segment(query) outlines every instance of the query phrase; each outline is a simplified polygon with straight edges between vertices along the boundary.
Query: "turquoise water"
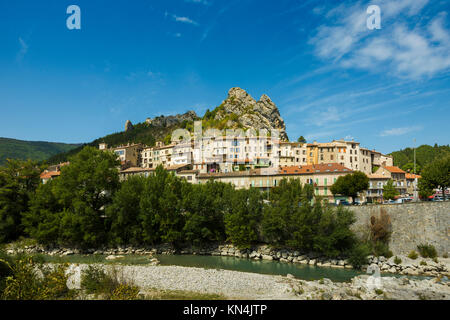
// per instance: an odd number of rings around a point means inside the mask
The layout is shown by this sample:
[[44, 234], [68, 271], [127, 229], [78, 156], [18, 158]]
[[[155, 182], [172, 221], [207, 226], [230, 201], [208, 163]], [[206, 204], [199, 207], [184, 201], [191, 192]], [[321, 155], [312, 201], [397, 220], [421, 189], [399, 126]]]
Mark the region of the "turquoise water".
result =
[[320, 267], [316, 267], [307, 265], [290, 263], [284, 263], [276, 261], [258, 260], [254, 260], [231, 257], [221, 256], [182, 255], [156, 255], [157, 259], [161, 262], [161, 265], [173, 265], [191, 267], [196, 267], [212, 269], [221, 269], [255, 273], [286, 276], [287, 274], [291, 274], [297, 278], [305, 280], [319, 280], [323, 278], [327, 278], [336, 282], [345, 282], [358, 275], [364, 274], [363, 272], [351, 269]]

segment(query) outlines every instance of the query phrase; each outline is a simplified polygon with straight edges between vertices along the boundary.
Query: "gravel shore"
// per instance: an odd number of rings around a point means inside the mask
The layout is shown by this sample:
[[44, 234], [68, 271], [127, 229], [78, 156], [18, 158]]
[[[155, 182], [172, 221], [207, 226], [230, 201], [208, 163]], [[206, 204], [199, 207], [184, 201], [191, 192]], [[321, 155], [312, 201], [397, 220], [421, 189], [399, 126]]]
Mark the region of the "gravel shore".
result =
[[[255, 300], [264, 299], [273, 300], [310, 299], [314, 300], [319, 299], [345, 300], [352, 299], [359, 300], [402, 299], [412, 300], [427, 299], [437, 299], [450, 300], [450, 282], [441, 282], [436, 279], [424, 280], [412, 280], [387, 277], [382, 278], [382, 285], [377, 291], [367, 283], [368, 276], [364, 275], [353, 278], [351, 282], [343, 283], [333, 282], [328, 279], [313, 281], [305, 281], [296, 279], [290, 276], [286, 277], [234, 271], [175, 266], [140, 266], [108, 265], [104, 268], [116, 268], [124, 279], [140, 287], [141, 292], [145, 293], [146, 289], [191, 291], [201, 293], [220, 294], [229, 299], [242, 299]], [[80, 281], [81, 271], [88, 265], [70, 265], [70, 271], [74, 273], [69, 279], [69, 285], [73, 288], [80, 288]]]

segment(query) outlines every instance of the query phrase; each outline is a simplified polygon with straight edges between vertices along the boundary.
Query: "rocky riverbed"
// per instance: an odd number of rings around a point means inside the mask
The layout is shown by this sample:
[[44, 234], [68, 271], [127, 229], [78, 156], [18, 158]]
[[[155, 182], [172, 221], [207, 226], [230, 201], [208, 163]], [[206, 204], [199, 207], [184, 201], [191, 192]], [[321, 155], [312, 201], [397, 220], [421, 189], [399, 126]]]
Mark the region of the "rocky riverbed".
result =
[[[426, 280], [413, 280], [405, 278], [382, 277], [377, 283], [367, 275], [357, 276], [350, 282], [333, 282], [327, 278], [316, 281], [304, 281], [296, 279], [289, 275], [285, 277], [233, 271], [174, 266], [105, 266], [104, 268], [117, 268], [123, 280], [138, 286], [143, 296], [149, 291], [156, 290], [176, 290], [202, 293], [219, 294], [228, 299], [248, 299], [253, 300], [268, 299], [329, 300], [374, 300], [393, 299], [424, 300], [428, 299], [439, 300], [450, 300], [450, 282], [437, 278]], [[70, 288], [80, 288], [81, 272], [87, 265], [71, 265], [69, 270], [72, 274], [68, 281]]]
[[[229, 244], [218, 244], [212, 245], [199, 249], [188, 247], [181, 249], [176, 249], [168, 245], [164, 244], [152, 247], [140, 248], [128, 246], [124, 246], [117, 248], [107, 248], [82, 250], [78, 249], [46, 247], [37, 245], [29, 245], [22, 248], [9, 247], [7, 252], [11, 254], [21, 252], [30, 254], [35, 253], [40, 253], [59, 256], [65, 256], [75, 254], [92, 254], [107, 255], [114, 259], [114, 256], [131, 254], [140, 255], [167, 254], [187, 254], [225, 256], [229, 256], [247, 259], [260, 260], [274, 260], [286, 263], [294, 263], [312, 265], [321, 267], [342, 268], [354, 268], [344, 257], [339, 257], [335, 259], [330, 259], [313, 252], [302, 252], [286, 249], [275, 249], [265, 245], [256, 246], [250, 249], [240, 250]], [[368, 256], [369, 264], [376, 264], [382, 273], [392, 273], [415, 276], [417, 275], [434, 276], [450, 276], [450, 259], [440, 257], [436, 260], [419, 257], [413, 260], [404, 255], [398, 255], [388, 259], [384, 257], [378, 257]], [[362, 266], [365, 271], [368, 266]]]

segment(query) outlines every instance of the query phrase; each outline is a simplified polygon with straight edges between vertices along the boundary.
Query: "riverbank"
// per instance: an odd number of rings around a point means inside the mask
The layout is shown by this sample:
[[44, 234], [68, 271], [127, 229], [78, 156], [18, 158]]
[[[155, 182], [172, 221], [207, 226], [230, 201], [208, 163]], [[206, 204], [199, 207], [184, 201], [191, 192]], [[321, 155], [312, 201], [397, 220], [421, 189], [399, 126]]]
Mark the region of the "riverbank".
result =
[[[104, 269], [116, 268], [124, 280], [140, 288], [140, 296], [144, 299], [153, 292], [160, 290], [187, 292], [187, 291], [205, 295], [218, 295], [226, 299], [239, 299], [258, 300], [262, 299], [277, 300], [367, 300], [401, 299], [414, 300], [450, 300], [450, 282], [441, 282], [437, 279], [423, 280], [414, 280], [403, 278], [383, 277], [375, 288], [367, 275], [356, 276], [349, 282], [333, 282], [327, 278], [315, 281], [305, 281], [296, 279], [291, 276], [276, 276], [234, 271], [174, 266], [125, 266], [121, 265], [109, 266], [103, 265]], [[80, 288], [81, 273], [88, 265], [71, 265], [69, 270], [72, 274], [69, 279], [69, 287], [76, 289]]]
[[[274, 261], [322, 267], [351, 269], [354, 267], [343, 257], [339, 257], [335, 259], [330, 259], [312, 252], [305, 253], [294, 250], [284, 249], [278, 249], [265, 245], [261, 245], [255, 246], [249, 249], [241, 250], [230, 244], [213, 244], [200, 248], [186, 247], [181, 249], [177, 249], [167, 244], [156, 245], [152, 247], [138, 248], [130, 246], [124, 246], [116, 248], [86, 249], [86, 250], [56, 247], [47, 247], [35, 244], [29, 244], [25, 245], [16, 243], [6, 246], [6, 250], [8, 254], [26, 253], [27, 254], [46, 254], [52, 256], [65, 256], [77, 254], [100, 255], [110, 256], [113, 260], [114, 256], [127, 255], [149, 255], [161, 254], [165, 255], [180, 254], [205, 255], [235, 257], [245, 259]], [[414, 276], [420, 275], [433, 277], [444, 276], [450, 277], [450, 258], [440, 258], [436, 260], [419, 257], [416, 259], [411, 259], [404, 255], [399, 255], [390, 258], [369, 256], [368, 259], [369, 264], [376, 264], [382, 273], [387, 273]], [[363, 271], [367, 269], [368, 265], [362, 267]]]

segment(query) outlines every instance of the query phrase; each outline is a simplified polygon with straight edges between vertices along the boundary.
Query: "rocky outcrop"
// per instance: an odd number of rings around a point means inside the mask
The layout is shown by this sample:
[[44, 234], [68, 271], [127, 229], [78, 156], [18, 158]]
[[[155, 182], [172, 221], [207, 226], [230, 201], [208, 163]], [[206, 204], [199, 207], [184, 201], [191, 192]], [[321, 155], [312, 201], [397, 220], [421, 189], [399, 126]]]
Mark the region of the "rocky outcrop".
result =
[[291, 286], [294, 293], [302, 300], [450, 300], [450, 282], [437, 279], [420, 280], [410, 279], [403, 277], [399, 278], [391, 277], [381, 277], [377, 286], [375, 287], [369, 275], [361, 275], [353, 278], [351, 282], [333, 282], [328, 279], [323, 279], [316, 281], [304, 281], [288, 278], [286, 280]]
[[197, 120], [198, 118], [197, 114], [193, 111], [192, 111], [185, 112], [187, 113], [168, 116], [159, 116], [152, 119], [148, 118], [147, 117], [146, 123], [152, 125], [156, 127], [169, 127], [180, 124], [184, 121], [192, 122], [193, 121]]
[[[229, 89], [228, 96], [216, 110], [214, 119], [219, 121], [224, 119], [231, 118], [227, 123], [227, 127], [235, 128], [242, 127], [249, 129], [250, 128], [257, 130], [265, 129], [269, 131], [272, 129], [278, 129], [280, 132], [280, 138], [283, 140], [288, 140], [285, 124], [281, 117], [277, 107], [267, 95], [262, 95], [258, 102], [241, 88], [236, 87]], [[236, 117], [230, 117], [233, 113]]]
[[125, 124], [125, 132], [126, 132], [130, 130], [134, 129], [132, 122], [129, 120], [127, 120]]

